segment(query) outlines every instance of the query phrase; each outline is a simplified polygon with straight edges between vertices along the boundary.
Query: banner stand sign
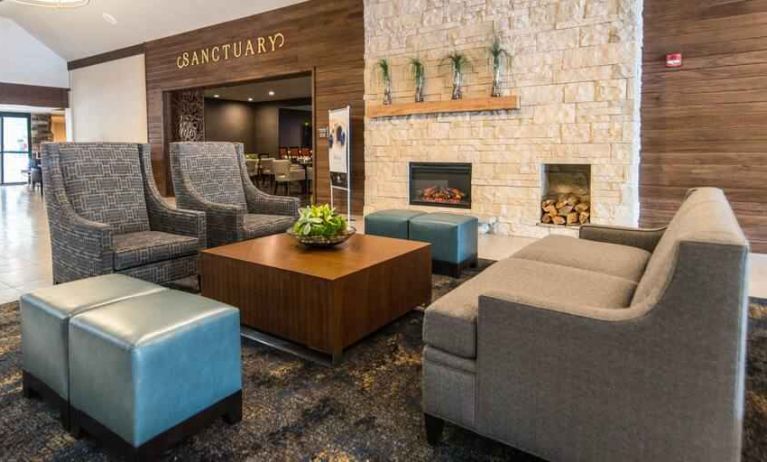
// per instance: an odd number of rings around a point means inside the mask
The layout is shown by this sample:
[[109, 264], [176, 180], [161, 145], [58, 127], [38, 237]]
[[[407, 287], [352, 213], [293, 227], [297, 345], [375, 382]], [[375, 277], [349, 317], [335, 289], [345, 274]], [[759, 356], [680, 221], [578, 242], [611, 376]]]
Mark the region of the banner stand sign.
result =
[[330, 193], [330, 205], [334, 208], [334, 190], [338, 193], [346, 193], [347, 198], [346, 202], [347, 206], [347, 219], [351, 222], [351, 164], [350, 160], [351, 152], [350, 148], [351, 142], [350, 106], [341, 109], [329, 110], [329, 128], [328, 135], [330, 184], [331, 188]]

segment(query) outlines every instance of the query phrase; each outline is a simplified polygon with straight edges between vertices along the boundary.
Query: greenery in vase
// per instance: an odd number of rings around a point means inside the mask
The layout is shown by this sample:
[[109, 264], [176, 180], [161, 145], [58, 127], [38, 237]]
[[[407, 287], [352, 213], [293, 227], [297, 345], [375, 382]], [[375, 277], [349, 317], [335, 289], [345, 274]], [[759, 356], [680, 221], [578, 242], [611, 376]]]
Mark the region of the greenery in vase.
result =
[[392, 100], [391, 91], [391, 80], [390, 67], [388, 61], [385, 59], [380, 59], [377, 64], [381, 73], [381, 76], [384, 83], [384, 94], [383, 103], [386, 105], [391, 104]]
[[423, 91], [425, 79], [425, 69], [424, 65], [420, 59], [416, 58], [411, 58], [410, 64], [412, 75], [415, 82], [416, 92], [415, 98], [416, 102], [423, 102]]
[[452, 69], [453, 90], [452, 97], [454, 100], [462, 98], [462, 84], [464, 67], [469, 64], [468, 58], [463, 54], [457, 51], [448, 55], [446, 59], [450, 61]]
[[501, 96], [501, 75], [503, 60], [503, 58], [509, 56], [509, 54], [501, 45], [499, 37], [495, 39], [489, 50], [492, 59], [493, 67], [493, 77], [492, 96], [496, 97]]
[[382, 80], [386, 82], [386, 81], [390, 81], [390, 67], [388, 61], [385, 59], [380, 59], [377, 64], [381, 73]]
[[293, 226], [293, 232], [298, 235], [309, 236], [319, 236], [330, 237], [344, 233], [347, 229], [347, 223], [345, 218], [337, 213], [335, 209], [326, 204], [317, 206], [313, 205], [299, 209], [299, 218]]

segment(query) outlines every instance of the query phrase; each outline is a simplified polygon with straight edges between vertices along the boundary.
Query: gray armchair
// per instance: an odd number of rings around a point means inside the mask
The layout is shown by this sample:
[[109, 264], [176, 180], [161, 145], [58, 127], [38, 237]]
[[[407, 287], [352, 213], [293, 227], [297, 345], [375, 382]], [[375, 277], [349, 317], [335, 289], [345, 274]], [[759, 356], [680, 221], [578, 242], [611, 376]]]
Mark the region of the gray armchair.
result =
[[200, 212], [177, 210], [168, 206], [159, 194], [153, 178], [149, 145], [117, 143], [43, 143], [42, 163], [46, 192], [45, 197], [51, 238], [54, 284], [110, 273], [119, 273], [162, 284], [198, 274], [198, 252], [206, 246], [205, 216]]
[[448, 421], [549, 460], [694, 461], [740, 461], [744, 393], [748, 244], [721, 190], [704, 187], [691, 192], [666, 230], [636, 230], [592, 225], [581, 228], [581, 239], [550, 235], [499, 262], [434, 303], [426, 311], [424, 329], [423, 403], [429, 441], [437, 442], [443, 421]]
[[177, 142], [170, 145], [173, 182], [178, 208], [204, 211], [207, 217], [208, 243], [211, 247], [229, 243], [283, 232], [289, 228], [298, 216], [299, 202], [297, 198], [273, 196], [263, 192], [254, 186], [249, 178], [241, 143], [215, 142]]

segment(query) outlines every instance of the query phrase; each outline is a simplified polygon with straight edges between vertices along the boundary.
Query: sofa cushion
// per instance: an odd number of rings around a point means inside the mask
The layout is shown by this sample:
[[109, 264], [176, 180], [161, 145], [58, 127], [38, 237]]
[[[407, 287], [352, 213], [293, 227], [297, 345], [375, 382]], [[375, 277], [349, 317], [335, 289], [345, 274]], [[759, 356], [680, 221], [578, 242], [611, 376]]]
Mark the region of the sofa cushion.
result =
[[118, 234], [149, 230], [149, 221], [139, 154], [138, 144], [118, 143], [63, 143], [58, 145], [61, 172], [67, 197], [77, 214], [89, 220], [113, 226], [114, 232]]
[[525, 247], [512, 256], [518, 258], [532, 260], [598, 272], [638, 282], [641, 278], [650, 255], [646, 250], [628, 246], [586, 240], [560, 235], [550, 235]]
[[628, 306], [636, 286], [634, 282], [627, 279], [593, 271], [513, 257], [496, 263], [475, 277], [439, 299], [427, 308], [424, 321], [424, 340], [426, 344], [465, 358], [476, 358], [476, 324], [479, 296], [488, 292], [508, 292], [525, 298], [542, 300], [549, 304], [569, 305], [576, 304], [598, 308], [624, 308]]
[[131, 233], [114, 235], [113, 239], [114, 249], [114, 270], [120, 270], [194, 254], [200, 249], [199, 238], [154, 231], [143, 231]]
[[248, 239], [275, 234], [282, 233], [292, 226], [295, 221], [295, 217], [291, 216], [283, 215], [253, 214], [246, 214], [243, 219], [244, 238]]

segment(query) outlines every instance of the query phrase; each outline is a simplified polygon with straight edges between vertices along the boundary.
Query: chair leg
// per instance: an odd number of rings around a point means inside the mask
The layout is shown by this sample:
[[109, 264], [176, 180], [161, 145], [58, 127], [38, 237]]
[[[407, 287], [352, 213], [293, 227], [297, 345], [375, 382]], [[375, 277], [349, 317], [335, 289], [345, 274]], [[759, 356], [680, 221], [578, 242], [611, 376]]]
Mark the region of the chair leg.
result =
[[277, 189], [278, 185], [276, 181], [275, 181], [273, 190], [273, 194], [277, 195]]
[[444, 420], [430, 415], [428, 414], [424, 414], [424, 421], [427, 441], [431, 446], [439, 444], [444, 427]]

